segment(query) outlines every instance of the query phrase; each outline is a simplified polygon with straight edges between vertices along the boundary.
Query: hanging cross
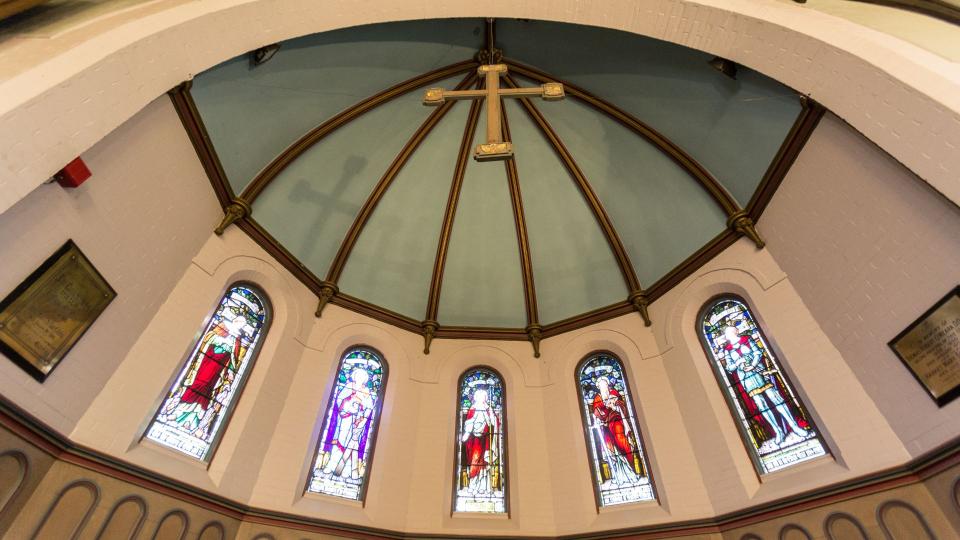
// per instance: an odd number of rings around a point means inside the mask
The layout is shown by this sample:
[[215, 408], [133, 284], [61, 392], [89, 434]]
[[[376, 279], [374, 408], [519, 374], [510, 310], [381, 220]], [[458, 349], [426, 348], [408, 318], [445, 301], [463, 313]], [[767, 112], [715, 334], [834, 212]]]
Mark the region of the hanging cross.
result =
[[425, 106], [438, 106], [448, 100], [487, 99], [487, 142], [478, 145], [475, 151], [474, 158], [478, 161], [502, 160], [513, 156], [512, 142], [504, 141], [501, 123], [501, 105], [500, 98], [516, 98], [532, 96], [539, 97], [549, 101], [564, 99], [564, 91], [562, 83], [548, 82], [539, 87], [517, 88], [500, 88], [500, 77], [507, 73], [508, 69], [505, 64], [479, 65], [477, 72], [485, 78], [485, 89], [452, 91], [441, 88], [431, 88], [426, 91], [423, 102]]

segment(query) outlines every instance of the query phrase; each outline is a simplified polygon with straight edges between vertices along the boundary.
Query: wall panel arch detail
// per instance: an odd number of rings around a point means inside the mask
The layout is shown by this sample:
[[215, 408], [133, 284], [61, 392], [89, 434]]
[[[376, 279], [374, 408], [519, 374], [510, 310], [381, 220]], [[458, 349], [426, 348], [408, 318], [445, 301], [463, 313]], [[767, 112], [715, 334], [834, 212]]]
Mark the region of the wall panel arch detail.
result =
[[189, 519], [186, 513], [181, 510], [172, 510], [163, 516], [159, 522], [151, 538], [153, 540], [183, 540], [189, 527]]
[[116, 502], [109, 512], [105, 521], [97, 535], [96, 539], [116, 539], [123, 538], [130, 539], [135, 538], [139, 533], [147, 516], [147, 505], [141, 497], [134, 495], [123, 498]]
[[208, 523], [203, 527], [198, 535], [198, 540], [224, 540], [226, 536], [223, 525], [220, 522], [214, 521]]
[[782, 527], [777, 538], [780, 540], [813, 540], [812, 535], [804, 528], [796, 524], [790, 523]]
[[43, 517], [31, 536], [31, 540], [47, 538], [73, 539], [77, 538], [90, 518], [100, 498], [100, 490], [95, 484], [87, 480], [79, 480], [69, 484], [62, 489], [48, 508]]
[[901, 500], [889, 500], [880, 505], [877, 510], [877, 520], [887, 539], [892, 540], [937, 540], [923, 515], [913, 506]]
[[17, 496], [21, 489], [29, 471], [29, 461], [26, 455], [21, 452], [15, 450], [11, 450], [0, 453], [0, 517], [2, 517], [8, 506]]
[[829, 515], [824, 522], [824, 530], [826, 537], [830, 540], [868, 540], [869, 538], [861, 523], [855, 518], [849, 514], [838, 512]]

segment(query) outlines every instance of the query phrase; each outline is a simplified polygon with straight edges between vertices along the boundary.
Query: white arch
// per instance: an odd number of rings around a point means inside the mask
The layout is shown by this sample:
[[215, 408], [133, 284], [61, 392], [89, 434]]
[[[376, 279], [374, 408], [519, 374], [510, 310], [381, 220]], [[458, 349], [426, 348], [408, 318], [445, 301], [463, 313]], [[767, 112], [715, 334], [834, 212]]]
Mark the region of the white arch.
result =
[[317, 32], [363, 24], [433, 17], [507, 17], [532, 18], [600, 26], [641, 34], [720, 55], [757, 70], [816, 98], [956, 203], [960, 203], [960, 75], [960, 66], [896, 38], [795, 4], [763, 0], [664, 0], [657, 2], [585, 0], [574, 3], [493, 1], [481, 4], [470, 2], [375, 2], [291, 0], [212, 0], [183, 3], [161, 0], [172, 5], [164, 10], [156, 3], [139, 18], [128, 18], [0, 84], [0, 198], [1, 213], [73, 159], [165, 91], [219, 62], [266, 44]]

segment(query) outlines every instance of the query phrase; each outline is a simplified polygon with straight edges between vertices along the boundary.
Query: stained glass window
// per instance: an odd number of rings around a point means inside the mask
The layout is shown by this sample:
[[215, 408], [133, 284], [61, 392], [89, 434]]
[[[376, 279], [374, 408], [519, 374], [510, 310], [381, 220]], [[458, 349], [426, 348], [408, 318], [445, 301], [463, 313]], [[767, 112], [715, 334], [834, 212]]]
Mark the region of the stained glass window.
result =
[[149, 439], [198, 459], [207, 460], [226, 422], [245, 380], [269, 322], [269, 308], [264, 295], [252, 286], [245, 284], [235, 284], [228, 289], [192, 351], [188, 360], [180, 372], [145, 435]]
[[454, 510], [458, 512], [506, 513], [507, 478], [505, 472], [506, 451], [504, 436], [505, 432], [504, 417], [504, 388], [502, 378], [490, 368], [479, 367], [470, 369], [462, 375], [458, 387], [458, 402], [456, 456], [457, 463]]
[[348, 351], [341, 360], [320, 437], [319, 444], [307, 491], [355, 500], [363, 500], [382, 400], [382, 396], [387, 374], [387, 367], [383, 359], [375, 352], [366, 348], [356, 348]]
[[623, 366], [619, 360], [610, 355], [601, 353], [588, 357], [581, 365], [577, 372], [577, 379], [592, 471], [599, 506], [606, 506], [652, 500], [656, 498], [644, 452]]
[[740, 299], [728, 296], [710, 302], [705, 308], [700, 320], [702, 337], [709, 354], [715, 373], [760, 472], [769, 473], [827, 454], [827, 450], [806, 409], [798, 397], [747, 305]]

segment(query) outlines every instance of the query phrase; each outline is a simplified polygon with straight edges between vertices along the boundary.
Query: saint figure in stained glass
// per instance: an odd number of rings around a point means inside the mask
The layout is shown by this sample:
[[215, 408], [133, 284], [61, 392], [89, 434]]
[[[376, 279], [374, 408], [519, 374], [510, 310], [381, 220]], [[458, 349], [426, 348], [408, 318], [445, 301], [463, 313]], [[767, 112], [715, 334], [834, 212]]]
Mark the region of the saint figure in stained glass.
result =
[[596, 354], [583, 362], [577, 374], [577, 379], [591, 460], [591, 466], [600, 505], [604, 506], [650, 500], [654, 500], [655, 496], [641, 444], [641, 440], [622, 365], [616, 358], [606, 354]]
[[503, 410], [504, 393], [502, 379], [489, 368], [474, 368], [463, 374], [459, 387], [458, 433], [457, 442], [457, 482], [455, 498], [455, 511], [464, 512], [506, 513], [506, 493], [504, 469], [505, 453], [504, 443]]
[[210, 449], [223, 425], [239, 388], [243, 383], [256, 349], [259, 345], [266, 326], [268, 314], [264, 297], [250, 286], [239, 284], [231, 287], [224, 296], [185, 366], [182, 370], [146, 433], [147, 438], [199, 459], [207, 459]]
[[348, 352], [341, 361], [334, 390], [328, 409], [311, 477], [307, 491], [357, 500], [362, 499], [366, 480], [375, 429], [378, 420], [386, 367], [379, 355], [369, 349], [357, 348]]
[[701, 333], [712, 357], [715, 372], [736, 414], [761, 473], [771, 472], [826, 454], [826, 447], [814, 428], [805, 408], [796, 395], [745, 303], [735, 298], [722, 298], [709, 303], [701, 320]]

